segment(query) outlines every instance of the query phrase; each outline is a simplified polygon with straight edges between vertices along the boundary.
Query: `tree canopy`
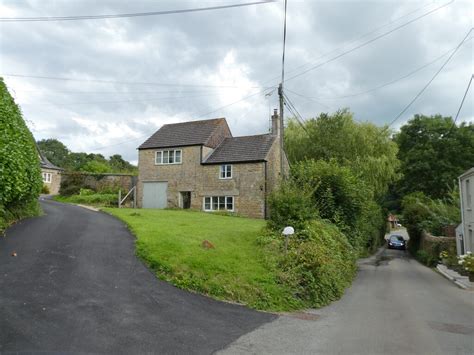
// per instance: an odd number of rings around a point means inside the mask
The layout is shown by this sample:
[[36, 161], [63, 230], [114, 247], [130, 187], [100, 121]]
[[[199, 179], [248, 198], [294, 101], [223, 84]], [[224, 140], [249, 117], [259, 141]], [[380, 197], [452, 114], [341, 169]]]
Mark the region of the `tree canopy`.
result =
[[71, 152], [63, 143], [56, 139], [43, 139], [43, 140], [36, 142], [42, 152], [50, 162], [69, 171], [81, 171], [95, 173], [136, 173], [137, 167], [123, 159], [121, 155], [117, 154], [112, 155], [108, 160], [101, 154], [90, 154], [82, 152]]
[[398, 172], [399, 162], [397, 158], [398, 147], [391, 139], [389, 130], [367, 122], [361, 123], [354, 120], [352, 113], [345, 109], [338, 111], [331, 115], [323, 112], [319, 117], [307, 120], [302, 126], [295, 120], [290, 120], [285, 135], [285, 145], [289, 160], [293, 163], [309, 159], [326, 161], [335, 160], [340, 164], [351, 169], [353, 173], [364, 181], [370, 186], [376, 198], [383, 196], [386, 192], [390, 184], [399, 178]]
[[474, 167], [474, 125], [463, 123], [455, 126], [451, 117], [415, 115], [408, 123], [401, 127], [400, 131], [394, 138], [399, 147], [398, 157], [401, 162], [401, 171], [403, 175], [397, 186], [398, 194], [405, 195], [419, 190], [431, 198], [442, 198], [446, 196], [456, 183], [456, 178], [469, 168]]

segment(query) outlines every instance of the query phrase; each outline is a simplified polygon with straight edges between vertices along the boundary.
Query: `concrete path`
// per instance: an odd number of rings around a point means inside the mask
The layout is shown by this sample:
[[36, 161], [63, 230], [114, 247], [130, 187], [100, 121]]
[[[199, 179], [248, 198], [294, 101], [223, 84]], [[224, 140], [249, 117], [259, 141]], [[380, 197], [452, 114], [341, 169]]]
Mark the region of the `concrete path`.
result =
[[43, 201], [44, 216], [26, 220], [8, 229], [6, 238], [0, 238], [0, 353], [9, 352], [140, 354], [144, 353], [175, 354], [209, 354], [221, 349], [242, 335], [269, 321], [276, 319], [274, 315], [256, 312], [240, 306], [215, 301], [209, 298], [183, 291], [157, 279], [134, 255], [134, 239], [122, 223], [109, 215], [51, 201]]
[[243, 336], [221, 352], [221, 354], [394, 354], [474, 354], [474, 293], [459, 288], [434, 271], [409, 258], [404, 251], [385, 250], [378, 259], [371, 258], [361, 262], [358, 276], [353, 285], [342, 299], [325, 308], [313, 311], [310, 320], [303, 320], [288, 316], [282, 316], [250, 333]]

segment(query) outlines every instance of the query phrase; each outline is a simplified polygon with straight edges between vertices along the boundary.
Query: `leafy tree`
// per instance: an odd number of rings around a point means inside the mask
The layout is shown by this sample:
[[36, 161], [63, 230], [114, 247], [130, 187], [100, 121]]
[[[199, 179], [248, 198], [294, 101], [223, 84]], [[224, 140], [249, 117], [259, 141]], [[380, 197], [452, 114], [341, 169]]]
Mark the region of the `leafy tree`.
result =
[[285, 139], [286, 149], [290, 162], [294, 163], [308, 159], [329, 161], [334, 159], [338, 163], [351, 169], [355, 175], [365, 181], [367, 186], [370, 186], [375, 197], [380, 198], [386, 193], [389, 185], [399, 178], [398, 170], [399, 164], [397, 157], [397, 147], [390, 137], [390, 131], [370, 123], [359, 123], [354, 121], [352, 113], [345, 109], [331, 115], [324, 113], [317, 118], [307, 120], [304, 124], [304, 128], [294, 120], [290, 120], [286, 130]]
[[292, 168], [292, 178], [295, 185], [301, 189], [312, 191], [313, 206], [319, 212], [319, 216], [337, 225], [341, 231], [345, 233], [349, 241], [354, 247], [358, 248], [364, 245], [365, 236], [360, 235], [357, 228], [371, 199], [370, 190], [361, 179], [357, 178], [353, 173], [350, 168], [339, 165], [335, 159], [328, 162], [321, 160], [317, 161], [309, 160], [295, 164]]
[[59, 140], [50, 138], [51, 139], [44, 139], [37, 142], [38, 147], [41, 151], [51, 163], [59, 167], [64, 167], [66, 163], [68, 157], [69, 151], [65, 145], [61, 142]]
[[108, 162], [103, 162], [96, 160], [90, 160], [81, 167], [80, 170], [85, 172], [96, 173], [106, 173], [111, 171], [110, 166], [106, 163]]
[[394, 136], [399, 148], [398, 157], [401, 162], [401, 170], [404, 175], [398, 185], [398, 193], [402, 196], [411, 192], [420, 191], [433, 198], [443, 198], [456, 183], [456, 178], [466, 170], [474, 165], [474, 125], [463, 123], [459, 125], [454, 125], [452, 118], [439, 115], [431, 116], [417, 115], [401, 128], [400, 132]]
[[109, 163], [111, 167], [114, 171], [121, 172], [127, 171], [130, 172], [136, 171], [137, 167], [131, 164], [122, 158], [122, 156], [118, 154], [116, 154], [109, 157]]
[[68, 155], [63, 167], [68, 170], [71, 171], [77, 171], [81, 170], [81, 167], [90, 161], [90, 160], [87, 153], [75, 153], [73, 152]]
[[8, 91], [6, 86], [0, 77], [0, 231], [12, 221], [30, 215], [38, 213], [38, 198], [42, 185], [38, 153], [33, 136], [26, 125], [19, 108]]

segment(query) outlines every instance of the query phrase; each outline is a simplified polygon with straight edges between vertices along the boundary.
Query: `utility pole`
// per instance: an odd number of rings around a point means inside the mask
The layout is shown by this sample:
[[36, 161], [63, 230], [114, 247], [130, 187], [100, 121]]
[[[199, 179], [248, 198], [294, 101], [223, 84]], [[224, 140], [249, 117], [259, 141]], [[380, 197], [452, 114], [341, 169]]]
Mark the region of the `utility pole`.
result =
[[284, 18], [283, 41], [282, 64], [282, 76], [281, 81], [278, 88], [279, 101], [280, 109], [280, 175], [282, 179], [285, 179], [284, 162], [284, 155], [285, 157], [284, 148], [284, 95], [283, 88], [285, 68], [285, 52], [286, 42], [287, 20], [287, 0], [285, 0], [284, 5]]
[[284, 115], [284, 106], [283, 87], [282, 83], [280, 83], [278, 89], [279, 100], [280, 110], [280, 118], [279, 116], [280, 124], [280, 170], [281, 178], [285, 178], [284, 169]]

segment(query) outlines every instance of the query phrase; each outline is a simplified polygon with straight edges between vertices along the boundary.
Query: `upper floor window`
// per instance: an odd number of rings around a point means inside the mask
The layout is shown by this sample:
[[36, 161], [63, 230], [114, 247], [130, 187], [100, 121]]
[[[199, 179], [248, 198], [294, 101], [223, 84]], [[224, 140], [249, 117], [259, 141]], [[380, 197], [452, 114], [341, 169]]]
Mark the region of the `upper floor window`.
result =
[[156, 151], [155, 154], [155, 164], [157, 165], [172, 164], [181, 164], [182, 160], [182, 151], [180, 150], [164, 150], [160, 151]]
[[43, 172], [42, 175], [43, 182], [47, 183], [51, 183], [52, 179], [52, 174], [50, 173]]
[[220, 166], [220, 179], [231, 179], [232, 177], [232, 165], [228, 164], [225, 164]]

